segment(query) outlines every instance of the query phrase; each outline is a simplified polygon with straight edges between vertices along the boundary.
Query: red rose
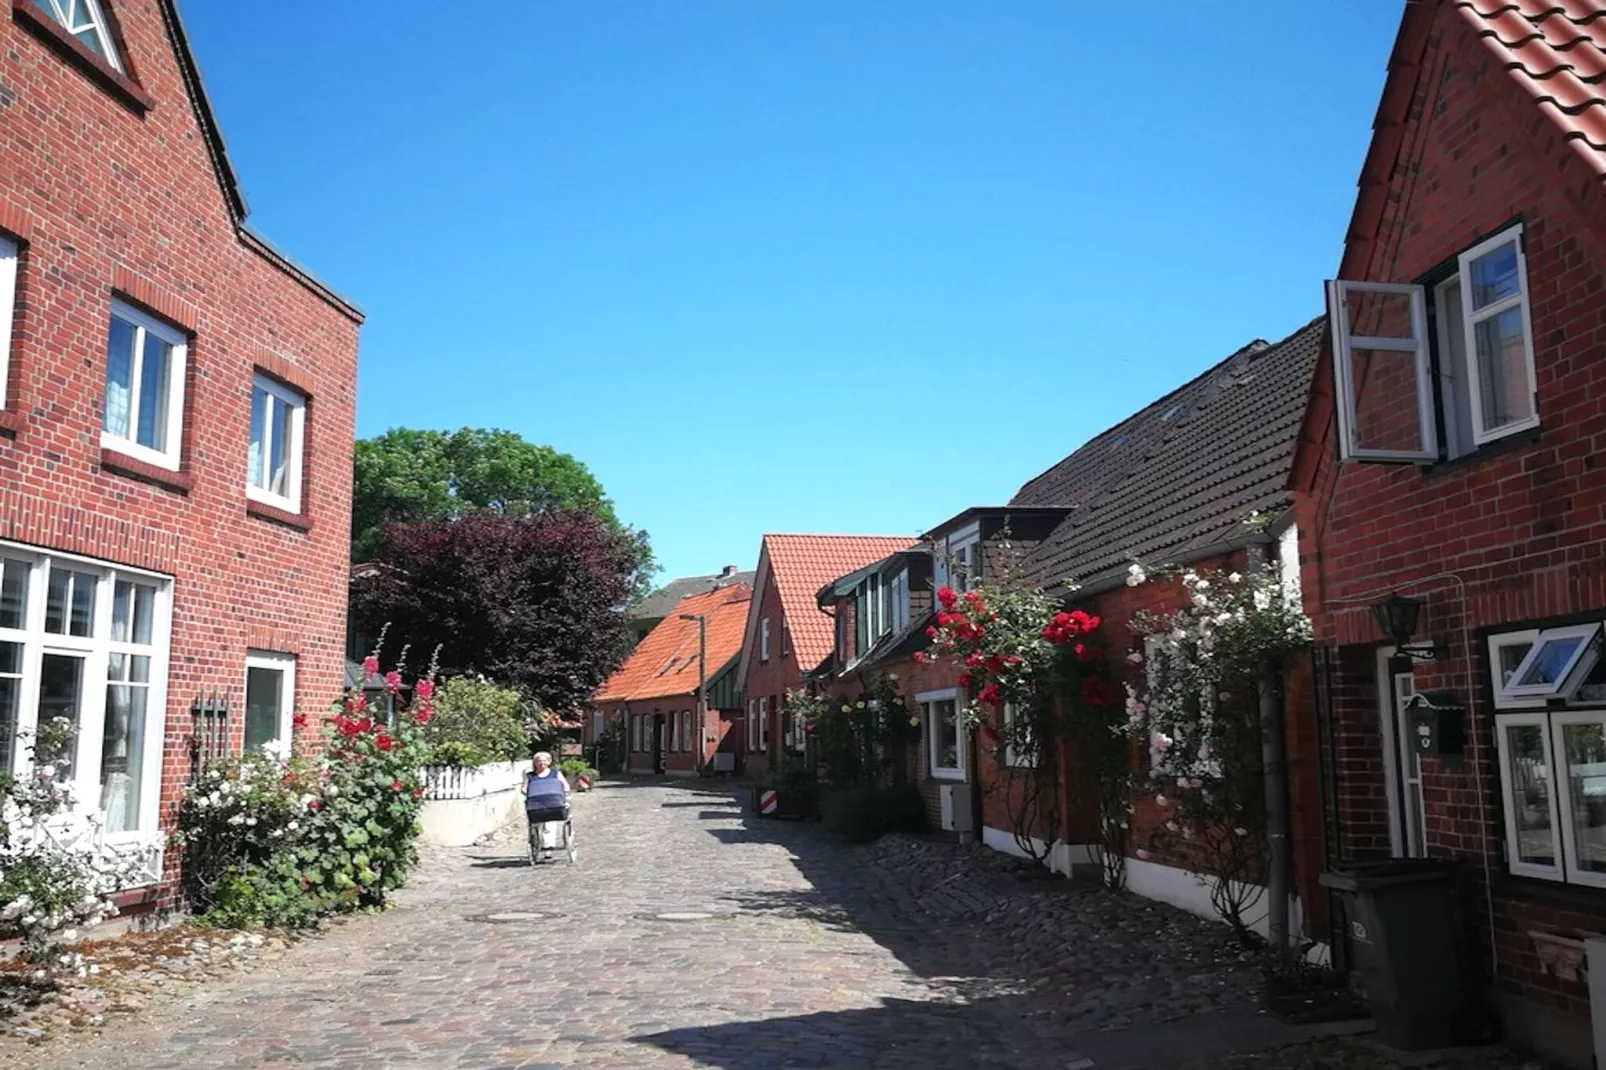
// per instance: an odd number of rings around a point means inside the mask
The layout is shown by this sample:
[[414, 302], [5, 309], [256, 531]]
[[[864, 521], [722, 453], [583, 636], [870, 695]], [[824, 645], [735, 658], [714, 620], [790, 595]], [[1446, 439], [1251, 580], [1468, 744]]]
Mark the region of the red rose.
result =
[[957, 680], [959, 687], [969, 689], [973, 682], [973, 678], [969, 672], [961, 672], [958, 676]]
[[965, 662], [966, 666], [973, 668], [978, 667], [982, 662], [982, 656], [977, 652], [973, 652], [966, 657]]
[[391, 750], [394, 744], [393, 740], [388, 734], [380, 733], [375, 740], [375, 744], [380, 751], [387, 752]]
[[304, 714], [295, 714], [292, 718], [292, 723], [293, 727], [300, 728], [305, 727], [308, 723], [308, 717]]
[[996, 673], [1002, 669], [1004, 664], [1003, 659], [997, 655], [991, 655], [986, 658], [984, 663], [986, 668], [989, 672]]
[[926, 634], [928, 638], [936, 639], [938, 632], [937, 627], [928, 626], [926, 630]]
[[937, 597], [941, 605], [945, 608], [951, 610], [957, 602], [957, 594], [951, 587], [943, 586], [937, 592]]
[[[922, 652], [917, 651], [912, 656], [913, 662], [918, 665], [924, 665], [927, 660], [927, 656]], [[933, 631], [935, 630], [928, 629], [928, 631]]]

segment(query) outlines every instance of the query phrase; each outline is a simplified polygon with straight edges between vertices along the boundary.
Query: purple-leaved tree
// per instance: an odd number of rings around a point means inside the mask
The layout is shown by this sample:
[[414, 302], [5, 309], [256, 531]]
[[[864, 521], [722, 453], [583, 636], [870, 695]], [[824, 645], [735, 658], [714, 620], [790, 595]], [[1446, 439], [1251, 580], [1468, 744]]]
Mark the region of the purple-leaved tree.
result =
[[606, 521], [586, 512], [560, 511], [510, 517], [477, 510], [456, 518], [395, 525], [385, 529], [387, 549], [383, 560], [354, 583], [352, 605], [355, 622], [373, 634], [388, 622], [387, 646], [394, 650], [407, 643], [416, 652], [440, 648], [440, 674], [480, 673], [505, 684], [518, 686], [546, 708], [562, 715], [578, 709], [622, 659], [628, 643], [621, 610], [636, 587], [642, 554], [639, 535], [613, 530]]

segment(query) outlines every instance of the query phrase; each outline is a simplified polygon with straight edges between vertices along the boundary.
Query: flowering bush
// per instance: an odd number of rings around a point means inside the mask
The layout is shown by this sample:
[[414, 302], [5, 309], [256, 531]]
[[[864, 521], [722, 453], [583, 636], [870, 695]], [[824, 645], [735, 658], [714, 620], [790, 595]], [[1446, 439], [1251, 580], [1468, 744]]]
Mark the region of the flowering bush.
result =
[[1062, 825], [1059, 786], [1061, 740], [1071, 742], [1070, 752], [1085, 783], [1097, 785], [1106, 831], [1104, 856], [1107, 882], [1119, 884], [1124, 847], [1126, 796], [1125, 753], [1117, 738], [1119, 702], [1109, 680], [1100, 618], [1083, 610], [1059, 611], [1045, 593], [1016, 579], [1008, 573], [961, 595], [946, 586], [936, 592], [940, 608], [927, 634], [932, 641], [930, 652], [917, 656], [925, 662], [951, 660], [960, 667], [957, 680], [967, 697], [962, 718], [1012, 776], [994, 781], [1009, 813], [1017, 845], [1031, 858], [1044, 864]]
[[[382, 905], [388, 893], [401, 885], [416, 857], [417, 814], [421, 806], [420, 762], [427, 749], [418, 737], [433, 717], [434, 683], [428, 676], [415, 682], [413, 710], [389, 722], [381, 698], [368, 699], [355, 687], [332, 710], [325, 747], [317, 755], [281, 763], [269, 754], [251, 755], [213, 767], [187, 791], [179, 806], [174, 841], [185, 847], [185, 891], [193, 910], [224, 927], [257, 924], [291, 927], [308, 925], [325, 913]], [[401, 686], [399, 670], [385, 674], [387, 689], [394, 694]], [[368, 676], [378, 672], [376, 657], [366, 662]]]
[[0, 937], [20, 937], [23, 958], [38, 968], [33, 980], [46, 983], [58, 970], [86, 974], [91, 968], [78, 953], [64, 950], [62, 944], [76, 940], [76, 928], [94, 924], [117, 912], [109, 897], [114, 890], [133, 885], [140, 862], [105, 845], [92, 818], [75, 807], [70, 786], [56, 780], [59, 759], [71, 739], [69, 722], [59, 719], [42, 724], [32, 746], [32, 772], [24, 777], [0, 776]]
[[911, 715], [893, 674], [879, 675], [867, 690], [853, 697], [816, 696], [800, 689], [787, 692], [786, 709], [803, 722], [825, 777], [836, 786], [878, 783], [888, 765], [884, 748], [919, 739], [919, 719]]
[[430, 760], [432, 764], [476, 765], [491, 762], [527, 760], [531, 753], [531, 732], [528, 725], [543, 718], [543, 712], [515, 688], [504, 687], [480, 675], [464, 675], [445, 680], [430, 696], [435, 712], [422, 732], [422, 739], [436, 750]]
[[[1128, 660], [1142, 667], [1136, 683], [1127, 685], [1127, 730], [1148, 747], [1148, 788], [1167, 813], [1150, 843], [1180, 851], [1208, 877], [1214, 907], [1247, 944], [1252, 938], [1242, 916], [1257, 901], [1266, 859], [1265, 811], [1258, 680], [1281, 656], [1308, 643], [1311, 629], [1294, 592], [1287, 590], [1274, 563], [1240, 572], [1201, 573], [1190, 569], [1179, 573], [1187, 605], [1172, 616], [1141, 615], [1133, 624], [1146, 639], [1147, 652], [1133, 651]], [[1149, 577], [1135, 564], [1127, 582], [1137, 586]]]

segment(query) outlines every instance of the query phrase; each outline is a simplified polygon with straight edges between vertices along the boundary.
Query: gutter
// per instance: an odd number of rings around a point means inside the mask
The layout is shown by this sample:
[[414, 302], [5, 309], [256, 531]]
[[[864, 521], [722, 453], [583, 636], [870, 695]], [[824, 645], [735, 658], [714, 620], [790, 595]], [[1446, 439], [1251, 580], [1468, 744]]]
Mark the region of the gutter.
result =
[[366, 313], [357, 305], [333, 289], [281, 251], [262, 235], [242, 220], [237, 223], [237, 233], [242, 244], [261, 255], [270, 262], [360, 325], [365, 321]]

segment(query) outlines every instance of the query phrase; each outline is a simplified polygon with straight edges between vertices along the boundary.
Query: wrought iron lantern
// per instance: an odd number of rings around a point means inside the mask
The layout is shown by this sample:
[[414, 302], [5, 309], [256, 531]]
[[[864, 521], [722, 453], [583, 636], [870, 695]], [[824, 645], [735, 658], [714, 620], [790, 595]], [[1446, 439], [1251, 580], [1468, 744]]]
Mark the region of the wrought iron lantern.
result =
[[1395, 653], [1390, 660], [1390, 671], [1397, 673], [1410, 672], [1414, 662], [1438, 660], [1444, 657], [1447, 651], [1444, 643], [1436, 641], [1425, 644], [1411, 644], [1410, 639], [1415, 635], [1421, 615], [1422, 601], [1395, 592], [1386, 599], [1370, 606], [1380, 629], [1395, 647]]

